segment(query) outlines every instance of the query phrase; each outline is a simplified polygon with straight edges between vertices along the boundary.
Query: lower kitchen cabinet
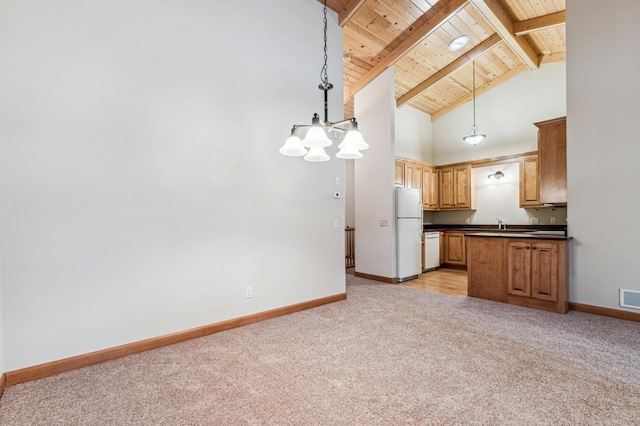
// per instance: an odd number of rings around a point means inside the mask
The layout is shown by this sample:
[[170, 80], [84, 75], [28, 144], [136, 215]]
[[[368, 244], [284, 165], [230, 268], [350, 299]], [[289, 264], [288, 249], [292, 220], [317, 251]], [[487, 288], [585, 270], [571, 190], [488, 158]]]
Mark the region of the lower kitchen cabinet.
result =
[[511, 238], [466, 236], [466, 242], [468, 255], [467, 261], [469, 296], [477, 297], [560, 313], [565, 313], [568, 309], [568, 244], [567, 240], [535, 239], [520, 239]]
[[508, 241], [507, 246], [507, 268], [508, 302], [520, 305], [534, 307], [564, 313], [568, 310], [568, 300], [566, 296], [566, 241], [554, 241], [526, 240], [524, 241]]
[[464, 268], [467, 264], [466, 257], [466, 251], [465, 232], [459, 231], [445, 231], [444, 235], [443, 252], [444, 254], [442, 263], [446, 266], [451, 266], [460, 268]]
[[468, 256], [467, 272], [468, 278], [468, 295], [474, 297], [501, 302], [507, 302], [506, 255], [506, 246], [504, 238], [489, 238], [469, 237], [465, 239]]

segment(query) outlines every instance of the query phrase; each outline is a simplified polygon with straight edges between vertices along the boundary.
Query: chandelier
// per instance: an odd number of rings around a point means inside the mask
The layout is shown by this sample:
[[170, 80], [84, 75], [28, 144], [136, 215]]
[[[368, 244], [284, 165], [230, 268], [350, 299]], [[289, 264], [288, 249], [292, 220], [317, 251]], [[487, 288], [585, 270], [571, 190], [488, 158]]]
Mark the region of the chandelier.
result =
[[476, 98], [475, 91], [476, 93], [475, 72], [475, 61], [472, 61], [473, 71], [473, 125], [470, 134], [462, 138], [464, 141], [469, 143], [474, 146], [481, 142], [486, 136], [485, 134], [477, 133], [476, 121], [475, 116], [476, 118], [476, 113], [475, 102]]
[[[290, 136], [279, 150], [281, 154], [289, 156], [304, 156], [305, 160], [312, 162], [322, 162], [330, 159], [324, 148], [331, 146], [332, 142], [329, 136], [337, 138], [344, 133], [343, 142], [338, 145], [339, 151], [336, 155], [337, 158], [346, 159], [357, 159], [362, 157], [360, 151], [369, 148], [358, 129], [356, 118], [351, 118], [337, 122], [330, 122], [328, 118], [328, 91], [334, 87], [328, 80], [327, 67], [327, 1], [324, 0], [324, 64], [321, 70], [321, 84], [317, 87], [324, 92], [324, 117], [322, 121], [318, 114], [314, 112], [311, 125], [294, 125]], [[302, 141], [299, 134], [301, 130], [308, 130]]]

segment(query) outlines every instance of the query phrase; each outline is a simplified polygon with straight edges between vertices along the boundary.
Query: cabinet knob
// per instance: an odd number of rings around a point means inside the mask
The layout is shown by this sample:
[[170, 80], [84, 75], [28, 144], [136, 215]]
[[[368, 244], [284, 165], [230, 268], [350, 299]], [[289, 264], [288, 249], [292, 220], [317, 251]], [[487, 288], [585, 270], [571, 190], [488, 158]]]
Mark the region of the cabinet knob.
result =
[[530, 246], [526, 246], [526, 249], [530, 249]]

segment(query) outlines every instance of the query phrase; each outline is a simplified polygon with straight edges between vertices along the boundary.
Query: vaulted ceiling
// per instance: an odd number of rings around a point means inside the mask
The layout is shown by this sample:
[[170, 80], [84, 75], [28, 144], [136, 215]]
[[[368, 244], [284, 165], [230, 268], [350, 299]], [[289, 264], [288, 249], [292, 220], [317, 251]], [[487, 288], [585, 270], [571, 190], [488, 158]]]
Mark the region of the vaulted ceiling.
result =
[[[431, 115], [433, 120], [472, 99], [473, 80], [472, 63], [475, 62], [476, 95], [486, 92], [517, 74], [538, 69], [541, 64], [565, 60], [566, 43], [565, 28], [566, 0], [327, 0], [327, 6], [339, 14], [339, 23], [343, 28], [344, 80], [345, 116], [353, 116], [353, 96], [390, 66], [395, 66], [395, 96], [398, 107], [408, 105]], [[449, 43], [459, 35], [469, 36], [469, 42], [463, 49], [453, 52], [448, 49]]]

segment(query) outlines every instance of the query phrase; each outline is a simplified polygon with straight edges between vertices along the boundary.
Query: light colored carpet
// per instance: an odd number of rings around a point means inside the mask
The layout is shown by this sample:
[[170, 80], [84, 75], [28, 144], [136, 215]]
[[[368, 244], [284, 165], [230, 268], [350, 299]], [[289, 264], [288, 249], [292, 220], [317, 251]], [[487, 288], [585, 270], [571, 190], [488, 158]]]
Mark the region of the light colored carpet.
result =
[[446, 296], [370, 281], [348, 275], [348, 300], [91, 367], [7, 388], [0, 404], [0, 425], [408, 425], [640, 425], [640, 324], [574, 312], [561, 315], [465, 297]]

